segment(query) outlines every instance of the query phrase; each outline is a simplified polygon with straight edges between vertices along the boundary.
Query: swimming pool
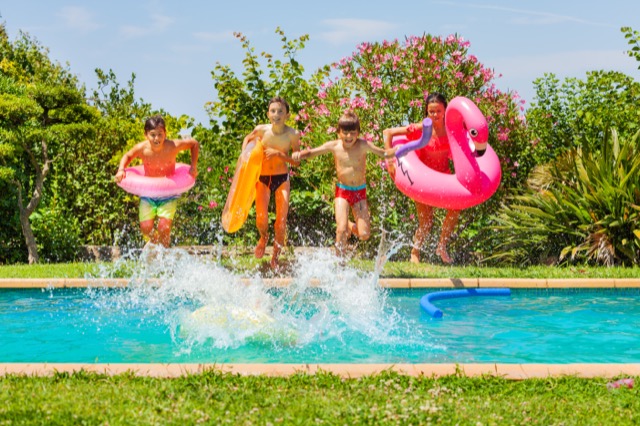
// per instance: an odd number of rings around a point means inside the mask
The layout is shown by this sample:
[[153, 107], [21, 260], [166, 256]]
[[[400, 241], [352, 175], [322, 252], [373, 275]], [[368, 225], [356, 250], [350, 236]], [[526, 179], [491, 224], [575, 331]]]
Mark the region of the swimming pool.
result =
[[[367, 276], [343, 274], [342, 279], [317, 289], [300, 283], [286, 289], [266, 289], [260, 284], [239, 287], [225, 294], [215, 282], [207, 288], [182, 279], [156, 287], [145, 285], [120, 289], [93, 288], [85, 289], [0, 289], [0, 363], [94, 363], [427, 363], [633, 363], [640, 359], [640, 306], [637, 302], [640, 289], [512, 289], [511, 297], [440, 300], [436, 305], [444, 311], [443, 319], [434, 319], [420, 309], [419, 300], [427, 290], [381, 289]], [[224, 306], [263, 303], [275, 320], [269, 332], [256, 339], [258, 329], [230, 317], [223, 323], [191, 324], [189, 334], [184, 330], [192, 312], [217, 295]], [[296, 336], [293, 340], [280, 338], [284, 334]], [[228, 288], [235, 286], [223, 278]]]

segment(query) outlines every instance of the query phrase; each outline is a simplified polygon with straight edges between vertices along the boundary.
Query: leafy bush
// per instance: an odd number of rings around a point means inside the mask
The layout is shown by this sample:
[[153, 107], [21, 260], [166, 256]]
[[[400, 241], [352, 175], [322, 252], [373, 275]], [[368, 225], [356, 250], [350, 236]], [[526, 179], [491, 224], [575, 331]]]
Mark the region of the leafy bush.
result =
[[549, 260], [560, 263], [579, 262], [603, 265], [635, 265], [640, 261], [640, 149], [638, 145], [639, 131], [632, 137], [618, 137], [617, 131], [611, 130], [598, 145], [593, 141], [585, 140], [581, 147], [567, 152], [555, 161], [539, 168], [530, 180], [530, 186], [523, 194], [513, 197], [512, 202], [496, 218], [497, 224], [494, 228], [498, 242], [490, 259], [523, 264], [534, 264]]
[[80, 225], [77, 218], [60, 214], [60, 212], [50, 208], [41, 208], [30, 217], [36, 238], [39, 253], [42, 259], [48, 262], [68, 262], [77, 260], [78, 251], [81, 244], [80, 231]]
[[536, 100], [528, 110], [526, 116], [531, 133], [535, 136], [535, 146], [534, 155], [537, 163], [543, 164], [580, 145], [582, 140], [589, 140], [597, 144], [602, 140], [607, 128], [616, 128], [621, 135], [632, 135], [639, 129], [640, 111], [637, 106], [640, 102], [640, 84], [631, 77], [615, 71], [591, 71], [586, 74], [586, 79], [568, 78], [561, 83], [553, 74], [548, 74], [543, 78], [535, 80]]

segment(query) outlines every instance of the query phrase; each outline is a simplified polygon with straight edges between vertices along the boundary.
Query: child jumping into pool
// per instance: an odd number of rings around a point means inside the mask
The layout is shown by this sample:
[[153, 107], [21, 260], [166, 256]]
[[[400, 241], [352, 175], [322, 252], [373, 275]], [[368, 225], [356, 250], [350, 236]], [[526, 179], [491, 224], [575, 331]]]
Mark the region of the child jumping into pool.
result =
[[[381, 158], [389, 158], [393, 157], [397, 148], [382, 149], [359, 137], [360, 133], [360, 122], [358, 117], [353, 111], [345, 111], [339, 120], [337, 127], [339, 139], [327, 142], [320, 147], [304, 150], [293, 154], [292, 158], [297, 162], [303, 159], [311, 158], [328, 153], [333, 153], [337, 178], [334, 203], [336, 226], [336, 254], [344, 257], [349, 236], [353, 234], [361, 240], [367, 240], [370, 236], [370, 217], [366, 195], [366, 157], [368, 153], [372, 153]], [[353, 213], [354, 223], [349, 220], [349, 209]]]
[[[195, 179], [198, 173], [197, 166], [199, 151], [199, 144], [194, 138], [171, 140], [166, 138], [166, 127], [164, 119], [157, 115], [147, 119], [144, 126], [146, 140], [137, 144], [122, 156], [115, 179], [119, 183], [125, 176], [125, 169], [134, 158], [141, 158], [144, 168], [145, 176], [152, 177], [163, 177], [172, 175], [175, 171], [176, 157], [181, 150], [191, 150], [191, 166], [189, 172]], [[165, 247], [169, 247], [172, 221], [176, 211], [178, 196], [164, 198], [152, 198], [144, 197], [140, 198], [139, 212], [140, 228], [145, 240], [153, 244], [161, 244]], [[158, 219], [157, 228], [155, 224], [156, 216]]]
[[[433, 132], [431, 140], [426, 146], [415, 151], [420, 161], [436, 171], [450, 174], [450, 148], [445, 126], [445, 112], [448, 104], [444, 95], [434, 92], [427, 97], [425, 104], [424, 116], [432, 119], [433, 125]], [[432, 229], [434, 212], [434, 207], [415, 202], [419, 224], [413, 238], [413, 245], [409, 260], [413, 263], [420, 263], [420, 251], [423, 244]], [[461, 210], [447, 210], [442, 226], [440, 237], [435, 253], [441, 257], [443, 264], [450, 264], [454, 261], [449, 257], [447, 246], [458, 223]], [[383, 135], [385, 147], [391, 147], [393, 136], [406, 135], [411, 139], [418, 139], [422, 133], [421, 123], [415, 123], [407, 126], [385, 129]], [[395, 177], [396, 167], [395, 161], [387, 160], [387, 168], [391, 176]]]
[[243, 139], [242, 150], [252, 141], [260, 139], [264, 148], [264, 155], [259, 180], [256, 187], [256, 224], [260, 237], [254, 252], [255, 258], [263, 258], [269, 237], [268, 231], [269, 225], [268, 208], [271, 194], [275, 194], [275, 200], [276, 216], [274, 228], [275, 233], [272, 256], [270, 265], [274, 270], [278, 265], [278, 257], [285, 243], [286, 229], [290, 195], [289, 164], [295, 164], [289, 155], [290, 151], [296, 153], [299, 149], [300, 133], [286, 124], [290, 114], [288, 102], [281, 97], [275, 97], [269, 100], [267, 115], [271, 124], [263, 124], [256, 126], [254, 130]]

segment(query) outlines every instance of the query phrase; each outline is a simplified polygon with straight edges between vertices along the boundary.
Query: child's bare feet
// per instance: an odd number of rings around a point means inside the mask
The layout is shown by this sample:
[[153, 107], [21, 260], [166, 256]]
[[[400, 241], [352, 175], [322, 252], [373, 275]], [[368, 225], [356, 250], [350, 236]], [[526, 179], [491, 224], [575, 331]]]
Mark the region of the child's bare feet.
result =
[[416, 248], [412, 248], [411, 252], [410, 261], [412, 263], [418, 264], [420, 263], [420, 259], [419, 250]]
[[277, 243], [274, 243], [272, 257], [270, 262], [270, 266], [274, 271], [278, 269], [279, 265], [278, 258], [281, 250], [281, 246]]
[[260, 237], [259, 241], [255, 248], [254, 253], [255, 258], [259, 259], [263, 257], [265, 253], [267, 241], [267, 237]]
[[436, 250], [436, 254], [440, 256], [443, 263], [447, 264], [451, 264], [454, 262], [453, 261], [448, 254], [445, 248], [439, 247]]
[[279, 266], [280, 266], [277, 258], [272, 257], [271, 261], [270, 262], [270, 266], [273, 271], [276, 272], [279, 270]]
[[348, 226], [348, 232], [349, 230], [348, 239], [351, 235], [355, 235], [356, 237], [360, 236], [358, 234], [358, 229], [356, 223], [349, 221]]

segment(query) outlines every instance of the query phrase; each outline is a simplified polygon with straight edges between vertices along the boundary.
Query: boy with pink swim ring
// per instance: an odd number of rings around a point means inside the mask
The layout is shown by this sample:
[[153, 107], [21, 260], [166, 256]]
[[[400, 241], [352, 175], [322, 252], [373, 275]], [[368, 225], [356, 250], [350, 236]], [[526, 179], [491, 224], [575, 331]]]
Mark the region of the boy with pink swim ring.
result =
[[[191, 150], [191, 165], [189, 173], [195, 179], [198, 173], [197, 166], [199, 151], [199, 143], [193, 138], [186, 139], [172, 140], [166, 138], [166, 129], [165, 120], [159, 115], [146, 119], [144, 127], [146, 140], [137, 144], [126, 153], [121, 159], [115, 181], [120, 183], [125, 177], [125, 169], [134, 158], [141, 158], [144, 167], [145, 177], [164, 177], [172, 175], [175, 171], [176, 157], [179, 152], [185, 150]], [[169, 247], [172, 221], [176, 211], [178, 196], [163, 198], [157, 198], [141, 197], [139, 211], [140, 229], [145, 239], [153, 244], [161, 244], [165, 247]], [[156, 229], [155, 225], [155, 217], [159, 218]]]
[[[426, 98], [425, 116], [432, 120], [433, 131], [431, 139], [427, 145], [417, 150], [416, 154], [421, 161], [429, 167], [437, 171], [445, 173], [451, 173], [449, 162], [451, 156], [449, 144], [445, 126], [445, 112], [447, 105], [447, 100], [442, 94], [434, 92]], [[411, 262], [420, 263], [420, 249], [431, 229], [433, 224], [433, 207], [415, 201], [419, 224], [413, 238], [413, 246], [411, 252]], [[448, 254], [447, 247], [453, 232], [458, 223], [461, 210], [447, 210], [436, 251], [445, 264], [451, 264], [452, 260]], [[406, 126], [387, 129], [383, 130], [383, 135], [385, 148], [391, 148], [393, 136], [406, 135], [409, 140], [419, 139], [422, 132], [422, 122]], [[396, 163], [392, 158], [386, 161], [387, 168], [392, 177], [396, 174]]]
[[[339, 139], [327, 142], [320, 146], [312, 149], [307, 149], [294, 153], [292, 157], [296, 162], [306, 158], [311, 158], [328, 153], [333, 153], [337, 177], [334, 205], [336, 224], [336, 251], [339, 256], [345, 256], [348, 237], [352, 234], [356, 236], [361, 240], [367, 240], [370, 236], [370, 218], [366, 195], [366, 157], [368, 153], [372, 153], [379, 157], [389, 158], [394, 157], [397, 148], [382, 149], [359, 137], [360, 133], [360, 121], [356, 114], [351, 111], [346, 111], [340, 118], [337, 126]], [[354, 216], [354, 222], [349, 221], [349, 209]]]

